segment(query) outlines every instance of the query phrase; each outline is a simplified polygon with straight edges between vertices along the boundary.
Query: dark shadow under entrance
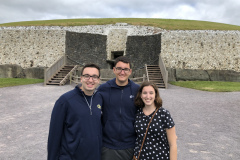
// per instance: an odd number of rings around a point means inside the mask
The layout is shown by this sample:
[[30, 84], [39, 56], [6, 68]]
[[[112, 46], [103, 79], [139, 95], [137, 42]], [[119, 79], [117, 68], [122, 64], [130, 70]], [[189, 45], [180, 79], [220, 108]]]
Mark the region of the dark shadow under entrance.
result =
[[124, 55], [124, 51], [112, 51], [111, 54], [111, 60], [107, 60], [107, 61], [110, 65], [111, 70], [114, 66], [114, 63], [115, 59], [119, 57]]

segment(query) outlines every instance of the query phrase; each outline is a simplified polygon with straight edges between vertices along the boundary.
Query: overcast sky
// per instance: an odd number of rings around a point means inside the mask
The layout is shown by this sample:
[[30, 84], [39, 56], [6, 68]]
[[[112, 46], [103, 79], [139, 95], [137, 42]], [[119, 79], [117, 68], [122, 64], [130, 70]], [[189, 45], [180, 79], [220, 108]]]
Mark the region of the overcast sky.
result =
[[176, 19], [201, 20], [206, 21], [217, 22], [236, 25], [240, 25], [240, 0], [0, 0], [0, 23], [16, 22], [21, 21], [43, 20], [58, 19], [87, 18], [153, 18]]

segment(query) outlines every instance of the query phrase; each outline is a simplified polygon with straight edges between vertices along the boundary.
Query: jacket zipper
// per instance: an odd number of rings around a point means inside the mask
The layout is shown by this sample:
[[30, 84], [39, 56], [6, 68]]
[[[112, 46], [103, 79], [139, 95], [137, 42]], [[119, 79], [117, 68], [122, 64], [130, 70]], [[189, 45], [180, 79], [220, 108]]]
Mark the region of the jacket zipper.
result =
[[[120, 105], [120, 114], [122, 118], [122, 105]], [[122, 91], [121, 98], [121, 103], [122, 101], [123, 93], [123, 89]]]
[[92, 100], [95, 93], [95, 91], [91, 97], [90, 104], [88, 102], [84, 94], [82, 93], [88, 106], [90, 110], [90, 115], [92, 115]]

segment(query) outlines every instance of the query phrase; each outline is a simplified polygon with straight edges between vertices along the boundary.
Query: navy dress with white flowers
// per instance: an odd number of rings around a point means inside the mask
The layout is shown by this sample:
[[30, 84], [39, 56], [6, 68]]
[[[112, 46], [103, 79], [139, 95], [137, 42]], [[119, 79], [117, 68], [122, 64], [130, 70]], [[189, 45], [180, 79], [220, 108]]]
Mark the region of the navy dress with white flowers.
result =
[[[175, 124], [171, 116], [169, 111], [163, 108], [159, 108], [152, 121], [149, 128], [140, 156], [140, 160], [168, 160], [169, 158], [169, 146], [167, 138], [166, 129], [170, 129], [170, 128], [174, 127]], [[135, 131], [137, 135], [136, 143], [134, 151], [134, 155], [137, 157], [142, 144], [142, 141], [144, 137], [148, 124], [154, 112], [147, 116], [143, 113], [142, 108], [139, 108], [137, 111], [134, 128], [135, 126]]]

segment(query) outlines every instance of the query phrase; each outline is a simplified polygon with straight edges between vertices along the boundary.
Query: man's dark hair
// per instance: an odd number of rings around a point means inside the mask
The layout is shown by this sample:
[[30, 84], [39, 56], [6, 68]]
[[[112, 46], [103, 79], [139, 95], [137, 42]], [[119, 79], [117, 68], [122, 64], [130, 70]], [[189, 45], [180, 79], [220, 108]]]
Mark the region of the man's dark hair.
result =
[[129, 63], [131, 69], [131, 60], [128, 58], [124, 56], [119, 56], [121, 57], [117, 57], [114, 62], [114, 68], [118, 62]]
[[84, 65], [81, 71], [81, 76], [83, 73], [84, 69], [90, 67], [90, 68], [94, 68], [98, 69], [99, 73], [99, 78], [100, 76], [100, 67], [98, 65], [94, 64], [88, 64]]

